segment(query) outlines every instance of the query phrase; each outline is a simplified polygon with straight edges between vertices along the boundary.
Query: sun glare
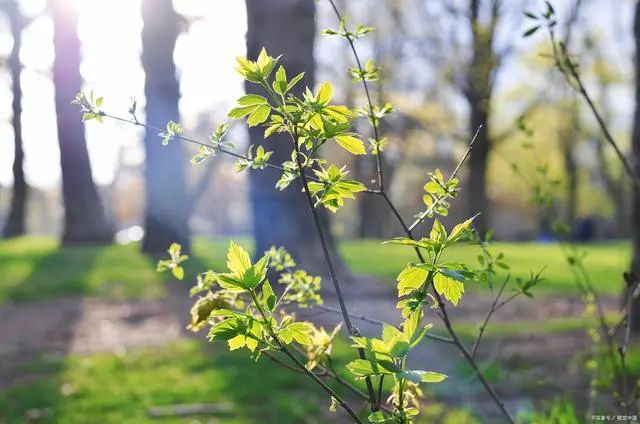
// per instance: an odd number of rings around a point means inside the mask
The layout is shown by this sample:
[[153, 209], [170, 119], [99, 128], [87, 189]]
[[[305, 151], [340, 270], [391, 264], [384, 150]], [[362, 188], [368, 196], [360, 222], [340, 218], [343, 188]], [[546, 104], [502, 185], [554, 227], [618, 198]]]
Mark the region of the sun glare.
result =
[[[213, 116], [242, 93], [241, 79], [233, 73], [234, 56], [244, 55], [244, 35], [246, 28], [244, 2], [175, 0], [175, 7], [190, 23], [178, 40], [175, 55], [181, 87], [181, 119], [187, 128], [195, 127], [202, 116]], [[143, 24], [140, 12], [140, 0], [66, 0], [78, 15], [78, 31], [82, 44], [82, 57], [81, 72], [87, 88], [92, 89], [106, 97], [105, 107], [115, 112], [126, 113], [130, 97], [135, 96], [144, 106], [144, 76], [140, 59], [142, 48], [140, 36]], [[50, 75], [54, 54], [52, 38], [53, 28], [51, 19], [42, 13], [46, 10], [46, 0], [22, 0], [23, 12], [29, 16], [38, 16], [25, 28], [20, 56], [24, 67], [22, 82], [24, 93], [24, 120], [31, 123], [35, 115], [42, 125], [26, 127], [24, 131], [25, 169], [29, 184], [44, 187], [53, 187], [58, 184], [60, 176], [58, 161], [59, 154], [55, 133], [55, 115], [53, 101], [53, 86]], [[98, 184], [109, 184], [113, 178], [120, 151], [123, 147], [135, 157], [140, 157], [140, 132], [130, 126], [111, 123], [100, 125], [91, 123], [86, 126], [88, 144], [94, 176]], [[12, 143], [1, 143], [0, 149], [0, 179], [0, 185], [11, 184]], [[0, 126], [0, 137], [11, 140], [12, 130], [6, 119]], [[0, 79], [4, 92], [11, 82], [6, 76]], [[1, 40], [7, 38], [7, 28], [2, 28]]]

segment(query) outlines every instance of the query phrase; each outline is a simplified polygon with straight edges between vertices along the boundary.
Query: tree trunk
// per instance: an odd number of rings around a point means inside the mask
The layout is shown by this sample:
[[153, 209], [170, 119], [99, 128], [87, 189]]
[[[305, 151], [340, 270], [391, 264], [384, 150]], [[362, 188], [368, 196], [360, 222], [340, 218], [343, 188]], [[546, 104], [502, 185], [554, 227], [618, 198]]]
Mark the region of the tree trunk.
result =
[[568, 106], [564, 108], [564, 116], [569, 118], [569, 122], [560, 122], [561, 128], [559, 132], [564, 169], [566, 176], [566, 199], [565, 222], [570, 228], [574, 229], [577, 216], [578, 192], [578, 168], [575, 160], [574, 153], [578, 136], [579, 128], [578, 105], [572, 101]]
[[597, 139], [595, 145], [599, 173], [603, 181], [606, 193], [609, 197], [614, 209], [613, 236], [617, 238], [628, 237], [629, 219], [629, 210], [627, 209], [628, 201], [626, 195], [626, 174], [620, 179], [612, 173], [606, 157], [604, 148], [607, 142], [603, 139]]
[[479, 233], [483, 236], [489, 229], [489, 221], [490, 217], [489, 204], [487, 192], [487, 167], [490, 148], [489, 130], [488, 123], [489, 116], [488, 111], [481, 101], [476, 100], [472, 100], [468, 103], [471, 108], [470, 133], [472, 136], [478, 131], [477, 137], [471, 153], [469, 157], [469, 173], [466, 187], [462, 188], [468, 192], [468, 215], [472, 216], [479, 213], [474, 222], [474, 226]]
[[[182, 147], [179, 141], [173, 140], [166, 146], [162, 146], [161, 141], [156, 132], [148, 130], [145, 135], [144, 143], [146, 156], [145, 165], [146, 196], [145, 217], [145, 234], [142, 246], [144, 252], [152, 254], [162, 254], [172, 242], [180, 243], [187, 252], [190, 247], [190, 235], [188, 225], [188, 216], [191, 207], [188, 194], [185, 173], [185, 160]], [[142, 36], [143, 49], [142, 62], [146, 77], [145, 82], [146, 110], [147, 122], [155, 126], [164, 126], [170, 120], [179, 122], [179, 113], [178, 104], [180, 95], [173, 55], [176, 42], [179, 32], [179, 20], [170, 0], [142, 0], [143, 27]]]
[[2, 234], [6, 238], [19, 236], [25, 234], [25, 224], [26, 204], [28, 187], [25, 178], [23, 166], [24, 158], [21, 117], [22, 113], [22, 94], [20, 78], [22, 68], [19, 57], [22, 32], [24, 24], [18, 3], [14, 0], [10, 0], [3, 4], [9, 20], [13, 41], [13, 46], [8, 60], [12, 83], [12, 124], [14, 132], [14, 152], [13, 172], [14, 182], [9, 214]]
[[493, 3], [491, 11], [491, 20], [489, 24], [483, 24], [480, 20], [480, 0], [470, 0], [470, 23], [473, 47], [472, 60], [468, 69], [467, 84], [465, 92], [470, 111], [469, 130], [470, 138], [478, 131], [478, 134], [469, 158], [469, 176], [464, 189], [468, 191], [468, 215], [481, 214], [474, 220], [474, 226], [482, 236], [489, 230], [490, 214], [487, 185], [487, 168], [491, 145], [489, 126], [490, 116], [490, 105], [492, 94], [492, 76], [498, 64], [493, 52], [493, 38], [498, 16], [497, 2]]
[[[300, 180], [283, 191], [279, 191], [274, 187], [281, 174], [272, 170], [250, 170], [250, 193], [253, 216], [253, 232], [255, 240], [255, 254], [260, 255], [272, 245], [283, 246], [288, 249], [299, 264], [311, 272], [326, 272], [318, 236], [314, 229], [311, 212], [302, 191]], [[280, 62], [286, 69], [289, 79], [301, 72], [305, 72], [305, 76], [293, 91], [299, 96], [305, 86], [314, 87], [314, 63], [313, 50], [316, 27], [315, 22], [315, 6], [313, 1], [303, 0], [246, 0], [248, 21], [247, 42], [247, 56], [254, 60], [264, 46], [271, 56], [283, 55]], [[274, 152], [271, 160], [275, 163], [281, 163], [291, 159], [292, 141], [287, 135], [273, 134], [265, 142], [263, 129], [257, 127], [249, 128], [250, 143], [255, 146], [261, 145]], [[328, 239], [332, 257], [340, 269], [343, 265], [335, 248], [335, 243], [330, 234], [326, 210], [320, 210], [324, 229]], [[262, 93], [262, 89], [255, 84], [246, 82], [247, 93]]]
[[113, 231], [107, 221], [102, 203], [93, 180], [90, 162], [85, 139], [84, 127], [74, 106], [70, 103], [82, 87], [82, 79], [80, 73], [80, 41], [77, 34], [77, 17], [73, 0], [51, 0], [51, 7], [54, 25], [54, 42], [55, 56], [53, 68], [53, 79], [55, 87], [55, 102], [57, 117], [57, 127], [62, 174], [62, 188], [65, 211], [64, 233], [62, 239], [63, 244], [92, 243], [108, 243], [112, 241]]
[[[634, 117], [632, 140], [632, 161], [637, 176], [640, 172], [640, 2], [637, 2], [636, 7], [634, 26], [634, 37], [636, 50], [635, 65], [635, 95], [636, 107]], [[640, 273], [640, 191], [633, 185], [632, 225], [632, 243], [633, 251], [632, 272], [637, 280]], [[640, 331], [640, 299], [636, 299], [633, 303], [633, 312], [631, 318], [632, 329], [636, 332]]]

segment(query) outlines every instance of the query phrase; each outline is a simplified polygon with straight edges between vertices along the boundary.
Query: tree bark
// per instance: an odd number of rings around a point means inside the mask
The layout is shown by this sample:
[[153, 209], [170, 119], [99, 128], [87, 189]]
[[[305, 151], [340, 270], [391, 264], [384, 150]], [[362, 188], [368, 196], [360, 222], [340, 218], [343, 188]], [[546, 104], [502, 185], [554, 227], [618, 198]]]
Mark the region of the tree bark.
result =
[[22, 92], [20, 79], [22, 67], [19, 56], [21, 46], [22, 32], [24, 26], [23, 17], [20, 11], [18, 3], [14, 0], [8, 0], [3, 5], [9, 20], [13, 42], [13, 46], [8, 60], [12, 83], [12, 125], [14, 132], [14, 159], [12, 168], [14, 181], [9, 213], [3, 232], [4, 238], [9, 238], [23, 235], [25, 231], [26, 202], [28, 189], [23, 168], [24, 156], [21, 119], [22, 115]]
[[[188, 225], [188, 218], [191, 207], [186, 182], [184, 153], [179, 141], [173, 140], [166, 146], [162, 146], [161, 141], [156, 132], [148, 130], [145, 135], [144, 142], [146, 157], [145, 164], [146, 197], [145, 216], [145, 234], [142, 246], [144, 252], [152, 254], [162, 254], [172, 242], [180, 243], [186, 252], [190, 247], [190, 235]], [[179, 19], [170, 0], [142, 0], [143, 27], [142, 36], [143, 51], [142, 62], [146, 77], [145, 84], [146, 108], [147, 121], [154, 126], [163, 126], [170, 120], [179, 122], [179, 110], [178, 106], [180, 95], [173, 55], [177, 38], [179, 34]]]
[[469, 173], [465, 188], [468, 194], [468, 215], [472, 216], [479, 213], [474, 222], [474, 226], [479, 233], [483, 236], [489, 229], [490, 211], [487, 190], [487, 168], [490, 149], [489, 126], [488, 122], [489, 116], [489, 112], [482, 102], [476, 99], [472, 99], [468, 102], [471, 109], [470, 129], [471, 137], [477, 131], [479, 131], [471, 153], [469, 157]]
[[491, 148], [490, 129], [490, 106], [493, 89], [492, 76], [496, 70], [498, 61], [493, 52], [493, 40], [498, 18], [498, 3], [494, 0], [491, 9], [491, 21], [487, 24], [483, 24], [480, 19], [480, 0], [470, 0], [470, 23], [473, 49], [471, 63], [468, 70], [465, 93], [470, 112], [469, 127], [469, 133], [471, 138], [478, 130], [478, 134], [469, 158], [469, 174], [465, 189], [468, 194], [468, 215], [481, 214], [474, 220], [474, 226], [482, 236], [488, 231], [490, 220], [490, 209], [487, 186], [487, 166]]
[[580, 126], [578, 112], [578, 105], [573, 100], [570, 104], [563, 108], [564, 111], [563, 115], [568, 118], [568, 122], [560, 122], [561, 128], [559, 132], [560, 140], [560, 145], [562, 153], [564, 169], [566, 176], [566, 199], [565, 222], [572, 230], [575, 226], [577, 216], [578, 196], [578, 167], [574, 156], [576, 144], [579, 137]]
[[[250, 181], [250, 194], [253, 216], [253, 232], [255, 240], [255, 254], [260, 255], [272, 245], [283, 246], [288, 249], [299, 264], [311, 272], [325, 272], [319, 239], [313, 228], [312, 215], [301, 191], [303, 186], [299, 180], [283, 191], [278, 191], [275, 186], [280, 174], [271, 170], [251, 170], [249, 175]], [[305, 86], [312, 88], [314, 84], [314, 61], [313, 50], [316, 27], [314, 2], [306, 0], [246, 0], [248, 21], [247, 42], [247, 57], [255, 60], [263, 46], [271, 56], [283, 55], [280, 61], [290, 78], [304, 71], [306, 75], [293, 91], [299, 96]], [[255, 146], [261, 145], [274, 152], [271, 160], [275, 163], [281, 163], [291, 159], [292, 142], [288, 136], [275, 134], [265, 141], [263, 128], [254, 127], [249, 129], [250, 143]], [[329, 230], [329, 220], [325, 210], [320, 210], [322, 223], [328, 238], [332, 258], [339, 269], [344, 269]], [[264, 94], [256, 84], [246, 82], [246, 92]]]
[[82, 87], [82, 80], [80, 72], [80, 42], [77, 32], [77, 17], [73, 0], [50, 0], [54, 26], [54, 42], [55, 56], [53, 68], [53, 79], [55, 87], [55, 102], [57, 117], [57, 128], [62, 174], [62, 188], [65, 211], [64, 233], [62, 239], [63, 244], [94, 243], [108, 243], [112, 241], [113, 231], [106, 218], [102, 203], [92, 177], [91, 167], [85, 139], [84, 127], [75, 108], [71, 102]]
[[[634, 25], [634, 36], [636, 52], [635, 63], [635, 95], [636, 107], [634, 117], [632, 137], [632, 161], [637, 176], [640, 172], [640, 1], [636, 5]], [[632, 238], [633, 258], [631, 267], [636, 280], [640, 274], [640, 191], [633, 184], [632, 217]], [[636, 332], [640, 331], [640, 299], [636, 299], [633, 303], [631, 322], [632, 329]]]

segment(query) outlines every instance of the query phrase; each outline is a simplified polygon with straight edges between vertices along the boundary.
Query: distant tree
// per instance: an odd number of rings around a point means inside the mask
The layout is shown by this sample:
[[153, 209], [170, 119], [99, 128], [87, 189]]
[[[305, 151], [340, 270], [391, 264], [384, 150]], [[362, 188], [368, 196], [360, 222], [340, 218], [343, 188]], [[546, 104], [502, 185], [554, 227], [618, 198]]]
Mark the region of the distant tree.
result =
[[[246, 0], [248, 20], [247, 43], [247, 58], [255, 60], [264, 45], [271, 56], [283, 55], [281, 62], [286, 68], [291, 77], [305, 71], [305, 78], [293, 91], [298, 95], [304, 86], [314, 87], [314, 60], [313, 49], [316, 29], [315, 22], [315, 5], [313, 1], [303, 0]], [[309, 208], [305, 201], [304, 196], [300, 196], [301, 184], [297, 181], [284, 191], [278, 191], [275, 187], [278, 174], [250, 171], [250, 192], [253, 215], [253, 230], [256, 246], [255, 253], [259, 256], [272, 245], [281, 245], [295, 254], [297, 262], [308, 268], [316, 268], [322, 255], [316, 233], [309, 230], [307, 225], [311, 216]], [[264, 141], [264, 128], [254, 127], [249, 130], [251, 144], [255, 146], [262, 145], [269, 150], [274, 151], [271, 161], [275, 163], [281, 163], [290, 159], [291, 141], [286, 135], [274, 134]], [[340, 263], [334, 241], [330, 238], [331, 253], [336, 262]], [[256, 92], [256, 84], [245, 84], [246, 92]], [[328, 216], [322, 211], [323, 225], [328, 226]]]
[[[152, 254], [163, 253], [172, 242], [178, 242], [188, 251], [190, 244], [190, 235], [188, 225], [188, 219], [190, 208], [184, 165], [184, 156], [181, 144], [173, 141], [166, 146], [162, 146], [156, 132], [148, 130], [145, 135], [144, 143], [146, 156], [145, 165], [146, 196], [145, 217], [145, 234], [142, 246], [143, 251]], [[142, 38], [143, 47], [142, 62], [146, 77], [145, 84], [146, 110], [147, 121], [156, 124], [171, 121], [179, 122], [179, 110], [178, 106], [180, 95], [173, 55], [177, 38], [179, 34], [179, 17], [173, 7], [171, 0], [142, 0], [143, 27]]]
[[471, 137], [478, 130], [477, 138], [469, 159], [469, 174], [466, 190], [469, 200], [470, 214], [481, 212], [475, 223], [477, 230], [483, 235], [489, 228], [490, 212], [487, 187], [488, 183], [487, 173], [488, 161], [492, 145], [490, 135], [491, 105], [496, 72], [501, 60], [494, 50], [494, 38], [500, 15], [501, 0], [492, 0], [487, 4], [489, 18], [487, 23], [481, 19], [481, 0], [470, 0], [469, 7], [469, 22], [472, 38], [472, 59], [467, 69], [466, 80], [463, 91], [468, 103], [470, 112], [469, 123], [469, 133]]
[[8, 17], [13, 41], [13, 46], [8, 61], [12, 84], [12, 123], [14, 134], [14, 148], [13, 177], [14, 181], [9, 214], [3, 230], [3, 237], [8, 238], [24, 234], [25, 230], [26, 203], [28, 189], [23, 168], [24, 156], [21, 119], [22, 115], [22, 92], [20, 79], [22, 68], [19, 58], [24, 22], [17, 0], [6, 0], [0, 4]]
[[92, 177], [91, 167], [87, 149], [83, 124], [77, 118], [77, 112], [71, 102], [82, 87], [82, 79], [80, 73], [80, 42], [77, 32], [77, 16], [74, 0], [50, 0], [50, 4], [54, 26], [54, 44], [55, 56], [53, 68], [53, 79], [55, 87], [55, 103], [57, 118], [57, 127], [62, 174], [62, 188], [65, 211], [64, 233], [62, 238], [63, 244], [92, 243], [107, 243], [112, 241], [113, 231], [107, 221], [104, 209]]

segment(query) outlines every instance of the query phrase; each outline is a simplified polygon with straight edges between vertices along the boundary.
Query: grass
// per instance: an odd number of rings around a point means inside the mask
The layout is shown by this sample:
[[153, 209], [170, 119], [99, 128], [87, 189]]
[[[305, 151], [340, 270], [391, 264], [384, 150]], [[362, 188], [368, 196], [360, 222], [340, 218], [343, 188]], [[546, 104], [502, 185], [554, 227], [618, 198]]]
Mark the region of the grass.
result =
[[[156, 298], [164, 295], [167, 277], [156, 274], [154, 262], [140, 253], [137, 244], [125, 245], [67, 247], [61, 248], [52, 238], [29, 237], [0, 242], [0, 302], [45, 299], [71, 294], [114, 298]], [[544, 283], [540, 290], [552, 293], [566, 293], [575, 291], [571, 275], [558, 245], [525, 243], [496, 243], [493, 247], [494, 252], [504, 252], [515, 276], [527, 276], [530, 271], [537, 271], [546, 266]], [[354, 273], [372, 275], [394, 284], [398, 272], [407, 262], [415, 260], [411, 249], [402, 246], [388, 245], [382, 246], [376, 240], [344, 241], [339, 248], [346, 262]], [[629, 244], [617, 242], [613, 243], [585, 245], [583, 249], [587, 252], [586, 264], [597, 289], [604, 293], [615, 295], [620, 289], [619, 275], [625, 270], [630, 258]], [[200, 238], [194, 242], [193, 261], [187, 264], [187, 270], [193, 273], [208, 268], [220, 268], [224, 266], [224, 255], [229, 241], [222, 239], [211, 240]], [[460, 244], [451, 248], [449, 257], [474, 265], [477, 254], [477, 247]], [[239, 242], [250, 249], [251, 243], [250, 239], [240, 238]]]
[[[195, 341], [184, 341], [160, 348], [146, 348], [120, 354], [105, 354], [44, 357], [16, 370], [26, 377], [22, 383], [0, 392], [0, 422], [8, 424], [24, 423], [30, 417], [41, 423], [73, 424], [99, 422], [103, 424], [118, 423], [218, 423], [233, 424], [256, 423], [292, 423], [311, 424], [349, 421], [328, 413], [329, 399], [316, 385], [301, 375], [271, 364], [268, 359], [262, 358], [257, 364], [251, 361], [245, 351], [228, 352], [222, 344], [209, 345]], [[474, 424], [480, 422], [465, 410], [430, 399], [425, 406], [418, 423], [440, 422], [462, 424]], [[217, 404], [227, 407], [227, 412], [205, 416], [151, 418], [148, 414], [149, 408], [198, 403]], [[339, 369], [354, 355], [345, 342], [339, 342], [334, 352]], [[352, 406], [363, 406], [362, 413], [366, 416], [364, 405], [359, 399], [351, 399]]]
[[[489, 250], [495, 253], [503, 252], [514, 277], [528, 277], [530, 271], [537, 272], [544, 268], [544, 283], [538, 289], [552, 293], [562, 293], [575, 292], [575, 286], [560, 245], [556, 244], [528, 243], [494, 243]], [[357, 273], [371, 274], [387, 280], [391, 283], [395, 281], [398, 272], [407, 262], [415, 261], [415, 254], [411, 249], [404, 246], [392, 245], [381, 246], [378, 240], [347, 241], [341, 245], [341, 253], [352, 270]], [[628, 267], [631, 256], [629, 243], [621, 242], [583, 244], [581, 248], [586, 254], [585, 263], [594, 285], [600, 293], [613, 294], [619, 293], [622, 287], [622, 274]], [[472, 265], [477, 265], [478, 246], [459, 244], [450, 248], [447, 258]]]
[[[46, 357], [15, 371], [25, 377], [21, 383], [0, 392], [0, 423], [22, 423], [27, 416], [43, 416], [39, 422], [72, 423], [94, 422], [98, 416], [101, 423], [132, 423], [223, 422], [227, 423], [282, 422], [318, 423], [332, 421], [326, 413], [327, 398], [317, 388], [300, 376], [270, 365], [265, 359], [256, 365], [240, 353], [228, 353], [221, 344], [213, 348], [200, 342], [187, 341], [160, 348], [138, 350], [119, 355], [103, 354], [88, 356]], [[31, 237], [0, 242], [0, 301], [46, 299], [68, 294], [113, 297], [163, 297], [169, 278], [156, 274], [154, 262], [140, 253], [137, 245], [71, 248], [60, 248], [53, 239]], [[573, 290], [573, 283], [558, 246], [518, 243], [497, 243], [492, 250], [504, 252], [515, 275], [523, 275], [547, 265], [545, 290], [551, 293], [567, 293]], [[341, 253], [354, 273], [374, 275], [393, 284], [399, 269], [413, 259], [412, 250], [398, 246], [380, 246], [378, 240], [346, 241], [340, 245]], [[620, 289], [616, 278], [626, 267], [630, 254], [628, 246], [622, 242], [583, 246], [587, 255], [587, 266], [600, 292], [615, 294]], [[209, 417], [150, 419], [147, 413], [149, 407], [185, 403], [213, 403], [230, 404], [231, 413], [215, 418]], [[190, 272], [223, 267], [228, 240], [196, 239], [192, 261], [186, 265]], [[584, 318], [577, 317], [527, 324], [527, 330], [533, 332], [563, 332], [584, 328]], [[487, 336], [499, 336], [522, 331], [522, 322], [492, 323]], [[450, 254], [458, 260], [473, 263], [477, 254], [473, 247], [461, 245], [453, 248]], [[424, 415], [425, 423], [442, 417], [442, 407], [431, 401]], [[474, 422], [463, 410], [445, 408], [453, 423]], [[343, 342], [336, 345], [337, 363], [344, 363], [349, 353]], [[459, 324], [457, 328], [463, 337], [473, 337], [476, 325]], [[640, 370], [640, 361], [634, 357], [628, 361]], [[251, 240], [241, 238], [240, 243], [249, 248]], [[493, 378], [499, 379], [499, 369]]]
[[[256, 365], [242, 352], [228, 352], [219, 344], [217, 350], [195, 341], [177, 343], [160, 349], [143, 349], [119, 355], [111, 354], [43, 358], [25, 367], [19, 372], [36, 377], [0, 393], [0, 423], [23, 423], [28, 416], [42, 416], [38, 422], [66, 424], [95, 422], [99, 418], [99, 423], [151, 423], [222, 422], [232, 424], [266, 422], [283, 422], [310, 423], [328, 422], [321, 418], [320, 408], [327, 402], [313, 384], [297, 374], [271, 365], [265, 358]], [[149, 407], [195, 403], [215, 403], [227, 405], [230, 409], [213, 420], [211, 416], [153, 419], [148, 416]]]

